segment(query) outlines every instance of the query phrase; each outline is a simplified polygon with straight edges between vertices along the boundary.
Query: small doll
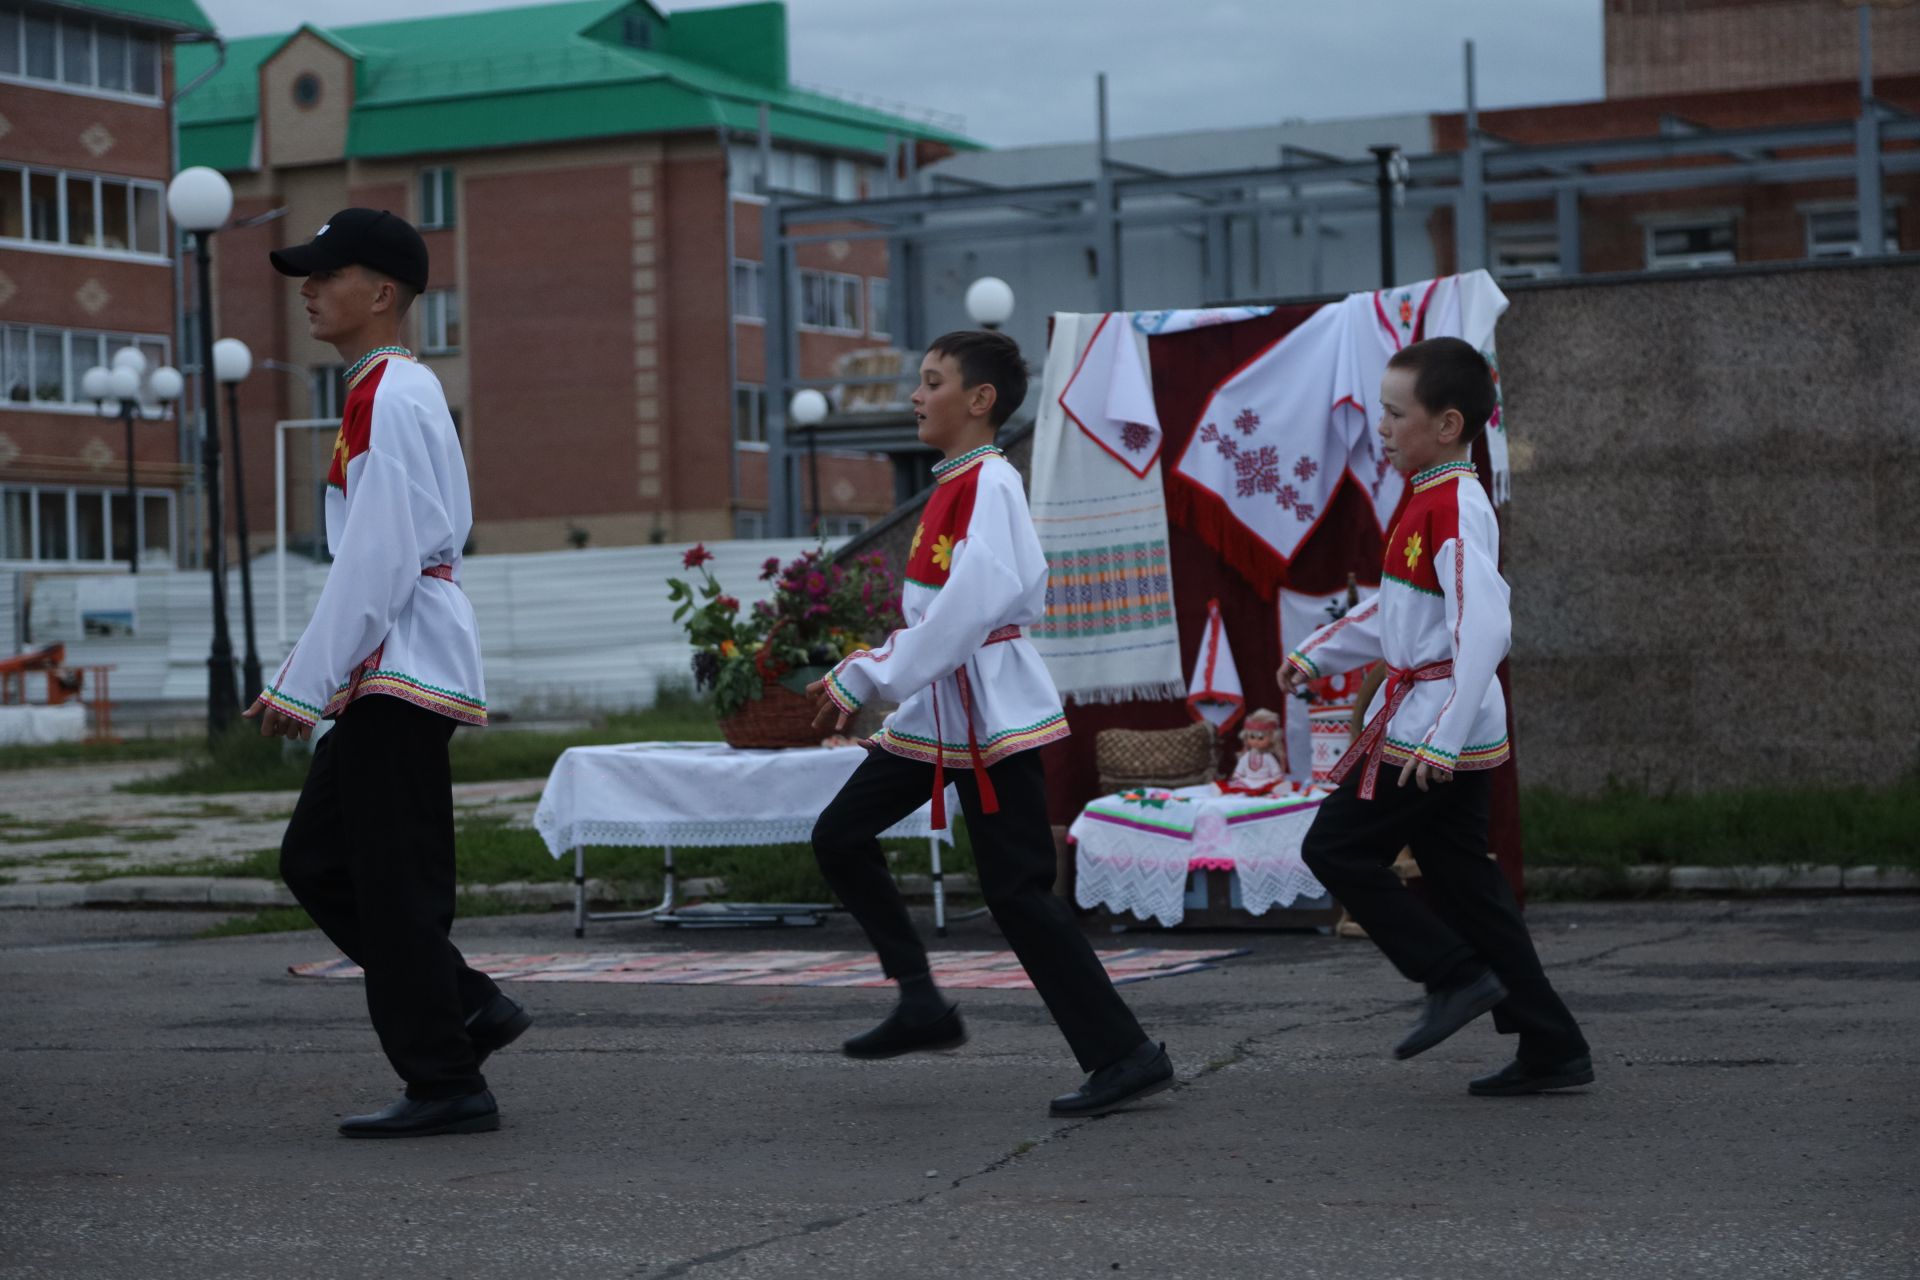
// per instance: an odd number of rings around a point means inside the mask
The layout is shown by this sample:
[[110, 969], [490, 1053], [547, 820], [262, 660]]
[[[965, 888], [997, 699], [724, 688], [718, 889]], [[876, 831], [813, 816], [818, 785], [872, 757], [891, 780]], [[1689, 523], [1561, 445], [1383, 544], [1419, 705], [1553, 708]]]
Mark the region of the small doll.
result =
[[1281, 721], [1277, 713], [1262, 708], [1246, 716], [1240, 731], [1242, 748], [1231, 778], [1218, 784], [1223, 792], [1252, 795], [1266, 795], [1287, 780], [1280, 737]]

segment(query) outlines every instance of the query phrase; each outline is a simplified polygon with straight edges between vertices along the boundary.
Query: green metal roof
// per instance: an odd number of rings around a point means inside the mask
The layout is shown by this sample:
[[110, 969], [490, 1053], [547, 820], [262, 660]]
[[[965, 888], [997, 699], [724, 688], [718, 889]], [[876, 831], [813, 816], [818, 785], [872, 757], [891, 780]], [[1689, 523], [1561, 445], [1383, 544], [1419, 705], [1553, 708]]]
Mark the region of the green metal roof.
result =
[[[757, 3], [663, 15], [643, 0], [568, 0], [530, 7], [330, 28], [303, 27], [355, 60], [355, 100], [347, 143], [348, 156], [371, 158], [711, 128], [753, 132], [764, 101], [776, 139], [838, 150], [882, 154], [889, 134], [972, 149], [980, 145], [955, 132], [792, 86], [786, 78], [786, 8], [780, 3]], [[231, 171], [251, 168], [260, 67], [298, 32], [232, 41], [223, 68], [178, 104], [184, 165], [205, 164]], [[186, 46], [177, 53], [179, 77], [186, 81], [213, 63], [213, 50]], [[629, 25], [639, 28], [643, 48], [627, 42]]]
[[214, 25], [194, 0], [62, 0], [67, 6], [105, 15], [125, 18], [133, 21], [211, 36], [215, 31]]

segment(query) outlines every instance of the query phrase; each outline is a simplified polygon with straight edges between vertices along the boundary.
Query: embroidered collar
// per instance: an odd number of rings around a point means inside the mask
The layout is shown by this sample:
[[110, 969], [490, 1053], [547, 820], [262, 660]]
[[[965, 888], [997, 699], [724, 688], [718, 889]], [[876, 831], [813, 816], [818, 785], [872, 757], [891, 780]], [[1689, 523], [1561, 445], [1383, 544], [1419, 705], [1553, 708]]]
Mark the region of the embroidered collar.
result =
[[978, 466], [990, 456], [1005, 457], [1004, 452], [995, 445], [986, 445], [936, 465], [931, 470], [937, 483], [945, 483], [958, 478]]
[[383, 346], [367, 352], [346, 371], [344, 379], [349, 387], [355, 386], [360, 379], [384, 358], [400, 357], [412, 359], [412, 353], [406, 348], [399, 346]]
[[1476, 467], [1469, 461], [1457, 461], [1439, 465], [1422, 471], [1413, 476], [1410, 482], [1415, 493], [1424, 492], [1457, 476], [1477, 476]]

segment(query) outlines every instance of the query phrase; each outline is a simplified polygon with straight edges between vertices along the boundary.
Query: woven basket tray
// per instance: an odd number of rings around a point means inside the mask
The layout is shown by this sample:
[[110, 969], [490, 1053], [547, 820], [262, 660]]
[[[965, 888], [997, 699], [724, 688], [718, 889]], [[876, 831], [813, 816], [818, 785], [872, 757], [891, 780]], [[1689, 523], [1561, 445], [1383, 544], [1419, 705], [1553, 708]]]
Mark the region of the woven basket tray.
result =
[[1114, 790], [1146, 785], [1169, 787], [1205, 782], [1214, 778], [1216, 731], [1208, 724], [1195, 724], [1179, 729], [1150, 731], [1118, 729], [1103, 730], [1095, 738], [1096, 767], [1104, 789]]
[[765, 749], [817, 747], [826, 734], [812, 725], [816, 709], [806, 696], [790, 691], [776, 681], [766, 681], [760, 699], [746, 702], [739, 711], [718, 721], [724, 740], [735, 749]]

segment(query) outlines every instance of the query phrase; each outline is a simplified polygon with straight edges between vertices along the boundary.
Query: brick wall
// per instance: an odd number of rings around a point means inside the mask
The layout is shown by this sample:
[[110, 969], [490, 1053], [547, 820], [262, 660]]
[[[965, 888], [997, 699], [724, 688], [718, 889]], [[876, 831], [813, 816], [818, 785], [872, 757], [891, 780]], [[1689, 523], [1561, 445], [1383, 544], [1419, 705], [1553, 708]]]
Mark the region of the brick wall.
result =
[[[1859, 66], [1855, 7], [1830, 0], [1690, 0], [1683, 5], [1667, 0], [1607, 0], [1605, 19], [1605, 72], [1607, 96], [1618, 97], [1697, 90], [1746, 88], [1855, 77]], [[1875, 75], [1920, 73], [1920, 9], [1879, 8], [1872, 17]]]

